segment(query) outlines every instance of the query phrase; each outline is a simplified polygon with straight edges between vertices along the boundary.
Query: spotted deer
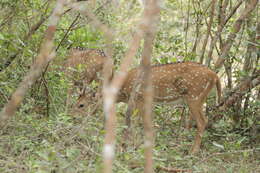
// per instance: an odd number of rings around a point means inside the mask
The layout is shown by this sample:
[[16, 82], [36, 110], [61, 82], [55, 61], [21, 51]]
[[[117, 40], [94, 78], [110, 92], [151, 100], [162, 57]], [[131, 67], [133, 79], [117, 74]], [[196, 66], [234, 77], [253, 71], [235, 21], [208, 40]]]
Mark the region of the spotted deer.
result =
[[91, 48], [86, 48], [76, 47], [78, 48], [73, 48], [71, 49], [67, 58], [62, 68], [62, 71], [64, 71], [66, 76], [71, 83], [73, 85], [69, 87], [67, 95], [67, 102], [66, 100], [67, 105], [69, 105], [71, 95], [72, 95], [74, 89], [76, 88], [80, 90], [80, 92], [85, 89], [85, 85], [90, 84], [91, 81], [96, 80], [100, 80], [99, 75], [99, 73], [102, 69], [103, 64], [106, 56], [103, 50], [99, 49]]
[[[154, 103], [170, 104], [179, 103], [186, 103], [188, 106], [191, 113], [192, 119], [196, 120], [197, 126], [198, 131], [193, 145], [190, 153], [195, 153], [199, 151], [201, 143], [203, 133], [207, 124], [207, 119], [203, 112], [203, 105], [209, 93], [214, 86], [217, 88], [218, 102], [220, 101], [221, 93], [221, 86], [220, 81], [216, 73], [211, 70], [205, 66], [198, 63], [192, 62], [181, 62], [179, 63], [175, 63], [160, 65], [154, 65], [151, 67], [152, 83], [154, 91], [154, 98], [153, 96]], [[119, 93], [117, 98], [117, 102], [122, 102], [127, 103], [136, 80], [138, 80], [138, 71], [141, 69], [137, 67], [129, 71], [128, 75]], [[92, 94], [84, 94], [79, 97], [76, 107], [79, 109], [83, 109], [87, 107], [93, 98]], [[137, 95], [134, 100], [138, 109], [142, 111], [144, 99], [143, 97], [141, 83], [136, 88]]]

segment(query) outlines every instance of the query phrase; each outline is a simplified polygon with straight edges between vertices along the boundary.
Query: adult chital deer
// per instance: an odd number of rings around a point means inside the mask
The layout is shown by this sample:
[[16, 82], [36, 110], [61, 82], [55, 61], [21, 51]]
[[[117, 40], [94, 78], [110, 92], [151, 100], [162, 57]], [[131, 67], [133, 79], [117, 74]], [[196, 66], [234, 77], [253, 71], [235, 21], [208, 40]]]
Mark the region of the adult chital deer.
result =
[[[182, 102], [187, 104], [189, 108], [191, 113], [192, 119], [196, 120], [198, 131], [191, 152], [192, 153], [199, 151], [201, 143], [201, 139], [204, 131], [207, 124], [207, 119], [203, 112], [203, 104], [207, 96], [212, 88], [216, 85], [218, 96], [218, 102], [220, 101], [221, 93], [221, 85], [218, 77], [215, 72], [204, 66], [200, 64], [192, 62], [179, 62], [181, 63], [176, 63], [161, 65], [153, 65], [151, 69], [152, 80], [154, 91], [154, 102], [166, 104], [167, 103], [173, 104], [177, 102]], [[134, 68], [129, 72], [127, 77], [119, 93], [117, 98], [117, 102], [123, 102], [127, 103], [136, 80], [138, 80], [138, 74], [139, 68]], [[84, 94], [79, 97], [76, 107], [79, 109], [84, 109], [88, 105], [92, 98], [90, 94]], [[140, 111], [142, 111], [143, 103], [142, 87], [138, 86], [137, 85], [136, 90], [137, 93], [135, 99], [136, 104]]]
[[70, 51], [66, 61], [65, 62], [62, 69], [65, 73], [65, 75], [72, 84], [73, 86], [69, 87], [69, 89], [67, 95], [67, 105], [69, 104], [70, 100], [70, 98], [73, 92], [73, 88], [76, 88], [82, 91], [85, 87], [85, 85], [90, 83], [91, 81], [95, 80], [99, 80], [99, 73], [102, 69], [103, 64], [106, 56], [102, 49], [86, 48], [82, 48], [78, 47], [76, 48], [72, 48]]

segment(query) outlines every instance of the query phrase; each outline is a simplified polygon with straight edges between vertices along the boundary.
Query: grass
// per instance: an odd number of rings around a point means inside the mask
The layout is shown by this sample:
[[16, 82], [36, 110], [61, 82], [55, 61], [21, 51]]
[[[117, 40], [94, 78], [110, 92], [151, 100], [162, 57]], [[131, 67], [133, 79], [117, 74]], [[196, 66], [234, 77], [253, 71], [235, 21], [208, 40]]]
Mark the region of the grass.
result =
[[[102, 157], [101, 157], [104, 133], [103, 119], [101, 110], [94, 115], [83, 117], [73, 117], [66, 114], [68, 113], [55, 113], [48, 117], [38, 114], [36, 110], [26, 112], [22, 107], [20, 112], [16, 114], [1, 132], [0, 141], [0, 172], [7, 173], [73, 173], [82, 173], [101, 172], [102, 166]], [[217, 173], [221, 172], [232, 173], [255, 173], [260, 172], [260, 150], [259, 143], [253, 142], [248, 134], [240, 134], [232, 131], [231, 125], [225, 120], [218, 121], [212, 128], [207, 130], [204, 135], [201, 151], [196, 155], [189, 155], [188, 152], [194, 140], [196, 129], [184, 130], [180, 124], [179, 111], [169, 109], [169, 107], [157, 107], [155, 111], [154, 121], [156, 134], [154, 152], [154, 166], [157, 173], [166, 172], [165, 169], [178, 169], [189, 170], [190, 172]], [[143, 172], [144, 153], [143, 146], [143, 130], [140, 120], [137, 116], [132, 117], [132, 135], [128, 141], [124, 140], [123, 130], [126, 128], [122, 114], [118, 116], [116, 158], [114, 162], [114, 172], [121, 173], [136, 173]], [[121, 105], [118, 112], [122, 112], [123, 107]], [[127, 148], [123, 147], [123, 143], [127, 143]]]

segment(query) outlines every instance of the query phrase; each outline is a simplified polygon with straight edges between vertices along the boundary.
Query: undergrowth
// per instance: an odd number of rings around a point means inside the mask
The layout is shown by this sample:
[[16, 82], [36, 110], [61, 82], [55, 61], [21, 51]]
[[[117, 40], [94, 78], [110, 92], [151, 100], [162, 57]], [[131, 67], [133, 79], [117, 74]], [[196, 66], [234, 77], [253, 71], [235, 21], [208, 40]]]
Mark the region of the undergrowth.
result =
[[[102, 112], [98, 111], [95, 115], [89, 115], [84, 117], [72, 116], [65, 112], [50, 114], [49, 117], [27, 110], [27, 114], [22, 107], [13, 119], [1, 130], [0, 143], [0, 172], [7, 173], [25, 172], [34, 173], [80, 173], [101, 172], [102, 166], [102, 149], [104, 133], [104, 120]], [[197, 155], [189, 155], [188, 152], [193, 144], [196, 128], [185, 130], [180, 122], [181, 109], [171, 109], [166, 106], [156, 106], [154, 118], [155, 130], [154, 164], [155, 172], [165, 172], [165, 168], [172, 169], [180, 169], [192, 172], [226, 172], [253, 173], [260, 172], [260, 147], [258, 142], [252, 142], [250, 134], [244, 133], [240, 134], [237, 130], [232, 130], [232, 126], [228, 119], [223, 118], [214, 124], [211, 128], [206, 130], [203, 139], [201, 150]], [[124, 139], [124, 131], [126, 128], [124, 121], [123, 112], [126, 106], [118, 106], [118, 119], [117, 132], [116, 155], [114, 163], [114, 172], [125, 173], [138, 173], [143, 171], [144, 158], [143, 141], [143, 128], [141, 122], [141, 118], [136, 116], [132, 116], [132, 126], [130, 139]]]

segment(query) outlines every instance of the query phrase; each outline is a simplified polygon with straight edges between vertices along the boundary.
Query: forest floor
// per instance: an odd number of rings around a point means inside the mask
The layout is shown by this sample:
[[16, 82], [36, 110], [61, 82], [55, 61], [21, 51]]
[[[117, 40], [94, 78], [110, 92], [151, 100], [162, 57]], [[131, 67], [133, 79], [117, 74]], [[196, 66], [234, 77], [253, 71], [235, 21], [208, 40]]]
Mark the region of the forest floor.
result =
[[[36, 111], [27, 113], [27, 115], [24, 107], [0, 132], [0, 173], [7, 173], [86, 173], [101, 172], [102, 167], [102, 151], [104, 132], [103, 118], [101, 110], [94, 115], [82, 117], [73, 117], [66, 114], [68, 113], [58, 113], [47, 117]], [[197, 155], [189, 155], [188, 152], [194, 142], [194, 138], [196, 131], [196, 127], [186, 131], [180, 124], [180, 111], [173, 112], [169, 107], [156, 107], [154, 119], [155, 129], [154, 166], [156, 173], [171, 172], [177, 170], [185, 172], [212, 173], [255, 173], [260, 172], [260, 145], [255, 138], [249, 135], [248, 130], [234, 130], [231, 122], [223, 119], [215, 123], [212, 128], [206, 130], [204, 134], [201, 150]], [[126, 128], [122, 111], [123, 108], [119, 106], [117, 132], [116, 155], [114, 163], [114, 172], [121, 173], [138, 173], [143, 172], [144, 157], [143, 142], [143, 129], [140, 118], [136, 116], [132, 117], [131, 139], [124, 139], [123, 133]]]

